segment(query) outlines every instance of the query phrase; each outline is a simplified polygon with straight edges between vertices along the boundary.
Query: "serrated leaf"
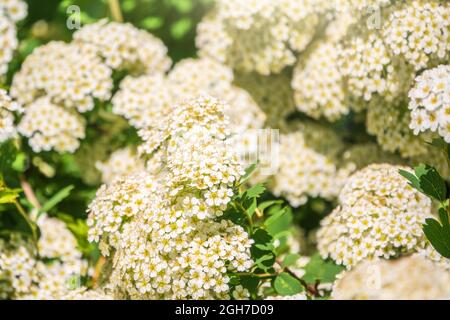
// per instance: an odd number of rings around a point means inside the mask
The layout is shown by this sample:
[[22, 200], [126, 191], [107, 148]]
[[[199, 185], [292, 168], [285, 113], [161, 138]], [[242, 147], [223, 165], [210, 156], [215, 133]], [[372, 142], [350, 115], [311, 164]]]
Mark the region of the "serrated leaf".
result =
[[318, 281], [327, 283], [335, 281], [336, 275], [340, 273], [344, 268], [344, 267], [337, 265], [331, 261], [326, 261], [321, 258], [320, 255], [316, 254], [311, 258], [310, 262], [306, 265], [305, 270], [305, 274], [302, 278], [308, 283], [314, 283]]
[[266, 189], [264, 185], [260, 184], [257, 184], [246, 190], [245, 195], [250, 198], [257, 198], [262, 194], [263, 194]]
[[275, 278], [274, 283], [274, 287], [278, 294], [282, 296], [291, 296], [299, 293], [305, 290], [304, 289], [304, 288], [298, 279], [295, 278], [289, 274], [285, 272], [282, 272]]
[[421, 164], [415, 168], [415, 172], [418, 179], [420, 183], [420, 187], [426, 195], [432, 197], [441, 202], [446, 200], [447, 191], [444, 179], [440, 175], [435, 168], [428, 165]]
[[51, 198], [45, 203], [42, 206], [39, 211], [41, 213], [47, 212], [53, 208], [59, 203], [69, 196], [74, 187], [73, 185], [69, 185], [58, 192]]
[[425, 220], [425, 224], [423, 226], [423, 230], [426, 236], [430, 243], [437, 252], [445, 258], [450, 259], [450, 226], [448, 213], [442, 207], [439, 213], [441, 223], [435, 219], [429, 218]]

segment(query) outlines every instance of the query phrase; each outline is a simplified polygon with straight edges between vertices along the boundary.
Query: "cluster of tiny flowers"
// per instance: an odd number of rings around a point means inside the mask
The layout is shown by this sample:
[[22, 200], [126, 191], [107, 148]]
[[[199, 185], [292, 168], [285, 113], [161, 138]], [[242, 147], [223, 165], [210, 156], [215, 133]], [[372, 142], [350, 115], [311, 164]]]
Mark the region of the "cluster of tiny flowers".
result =
[[281, 129], [285, 127], [286, 123], [286, 119], [288, 115], [295, 111], [294, 95], [290, 83], [290, 79], [287, 75], [282, 74], [267, 76], [263, 76], [253, 73], [249, 74], [240, 74], [236, 76], [236, 84], [247, 91], [252, 97], [260, 108], [265, 113], [266, 119], [266, 126], [273, 128]]
[[14, 23], [6, 17], [2, 16], [0, 11], [0, 77], [6, 73], [8, 68], [8, 64], [11, 60], [14, 52], [18, 46], [18, 42], [16, 36], [16, 31]]
[[388, 100], [392, 100], [399, 92], [401, 85], [404, 81], [409, 82], [409, 80], [405, 79], [404, 72], [396, 72], [395, 63], [391, 58], [390, 54], [383, 41], [378, 35], [372, 32], [367, 35], [353, 38], [343, 41], [338, 60], [339, 69], [344, 77], [345, 84], [348, 90], [348, 94], [358, 99], [363, 99], [362, 103], [355, 102], [353, 106], [356, 110], [365, 106], [364, 101], [370, 101], [375, 93], [384, 97]]
[[7, 72], [8, 64], [11, 60], [14, 52], [18, 46], [18, 41], [16, 37], [16, 32], [15, 23], [24, 18], [27, 14], [27, 6], [25, 2], [21, 0], [0, 0], [0, 78]]
[[441, 65], [436, 68], [426, 71], [416, 78], [416, 84], [409, 94], [410, 101], [409, 106], [411, 110], [411, 118], [410, 127], [416, 135], [424, 131], [429, 130], [434, 132], [438, 131], [439, 135], [443, 137], [447, 143], [450, 143], [450, 66]]
[[295, 62], [295, 51], [302, 51], [312, 40], [316, 32], [316, 28], [319, 23], [319, 15], [315, 12], [320, 11], [322, 1], [299, 0], [282, 0], [278, 1], [264, 0], [218, 0], [215, 9], [198, 26], [196, 41], [200, 56], [208, 56], [228, 65], [239, 71], [248, 72], [255, 71], [264, 75], [280, 72], [284, 67], [291, 65]]
[[25, 108], [25, 112], [23, 117], [18, 125], [18, 132], [29, 139], [28, 142], [34, 152], [49, 151], [53, 149], [58, 152], [73, 152], [78, 148], [80, 144], [79, 140], [85, 138], [85, 121], [79, 114], [72, 110], [69, 110], [52, 103], [48, 96], [44, 96], [31, 103]]
[[27, 14], [27, 5], [25, 1], [21, 0], [0, 0], [0, 15], [2, 15], [8, 17], [11, 21], [16, 22], [17, 22], [25, 18]]
[[320, 153], [308, 146], [307, 141], [304, 135], [301, 131], [281, 135], [280, 140], [279, 169], [269, 185], [270, 190], [277, 196], [282, 196], [286, 198], [292, 206], [297, 207], [307, 202], [308, 197], [322, 197], [326, 199], [331, 199], [337, 196], [343, 184], [344, 177], [349, 175], [344, 170], [340, 171], [330, 157]]
[[164, 75], [160, 74], [146, 75], [135, 77], [128, 76], [121, 82], [119, 91], [114, 96], [112, 101], [113, 105], [113, 112], [126, 118], [132, 126], [138, 129], [149, 127], [157, 127], [164, 117], [169, 112], [174, 100], [169, 83]]
[[157, 127], [161, 121], [171, 109], [175, 105], [204, 94], [214, 96], [228, 103], [230, 107], [225, 111], [231, 122], [233, 133], [239, 133], [251, 128], [262, 128], [265, 121], [265, 116], [248, 92], [231, 84], [234, 78], [232, 70], [211, 59], [203, 58], [201, 59], [185, 59], [176, 64], [167, 77], [159, 74], [136, 77], [127, 77], [121, 82], [120, 89], [113, 98], [113, 112], [123, 116], [128, 119], [131, 125], [138, 129], [149, 127]]
[[200, 95], [205, 94], [215, 97], [227, 103], [230, 107], [225, 110], [225, 114], [230, 120], [233, 133], [241, 133], [248, 129], [255, 129], [262, 128], [266, 119], [265, 115], [248, 92], [232, 84], [234, 78], [233, 71], [229, 68], [215, 61], [208, 58], [203, 58], [199, 59], [185, 59], [176, 64], [169, 74], [168, 77], [175, 101], [183, 101], [194, 98]]
[[396, 5], [394, 4], [381, 12], [380, 26], [371, 31], [363, 27], [356, 36], [352, 35], [342, 43], [342, 48], [339, 52], [339, 64], [349, 91], [350, 95], [358, 99], [362, 99], [361, 103], [355, 102], [355, 107], [365, 106], [364, 101], [370, 101], [375, 93], [389, 101], [406, 94], [416, 72], [421, 69], [433, 66], [447, 58], [450, 49], [449, 42], [450, 6], [442, 4], [436, 1], [410, 0]]
[[126, 69], [134, 73], [146, 74], [157, 73], [162, 73], [168, 70], [171, 65], [171, 61], [167, 54], [167, 50], [162, 41], [146, 31], [135, 28], [131, 23], [125, 23], [109, 22], [105, 19], [100, 21], [86, 26], [74, 33], [74, 41], [89, 44], [93, 46], [99, 55], [103, 57], [107, 65], [114, 70], [121, 69]]
[[415, 136], [409, 127], [411, 119], [411, 116], [403, 102], [380, 105], [381, 102], [377, 99], [375, 99], [369, 103], [366, 119], [366, 124], [367, 132], [375, 136], [379, 145], [386, 151], [394, 153], [399, 152], [402, 157], [406, 158], [418, 156], [427, 154], [428, 150], [427, 145], [423, 143], [423, 139], [428, 140], [431, 133], [424, 133], [419, 137]]
[[166, 121], [157, 128], [146, 129], [148, 140], [144, 142], [142, 152], [152, 156], [158, 148], [164, 155], [159, 171], [151, 173], [145, 172], [114, 180], [111, 184], [102, 186], [90, 207], [88, 220], [90, 241], [100, 241], [100, 247], [104, 255], [111, 255], [113, 269], [108, 285], [118, 297], [157, 299], [197, 299], [230, 298], [229, 272], [247, 271], [252, 265], [250, 249], [252, 242], [243, 228], [227, 220], [219, 220], [233, 195], [233, 186], [243, 173], [238, 157], [225, 142], [228, 124], [223, 112], [225, 107], [216, 100], [206, 96], [177, 105], [170, 113]]
[[427, 242], [424, 247], [418, 250], [418, 254], [423, 257], [432, 261], [437, 264], [441, 267], [449, 271], [450, 271], [450, 259], [444, 257], [437, 252], [432, 246], [429, 242]]
[[42, 233], [38, 243], [39, 259], [34, 255], [32, 246], [14, 235], [9, 242], [0, 241], [0, 278], [7, 283], [6, 288], [0, 287], [0, 294], [1, 298], [24, 299], [59, 299], [63, 295], [67, 294], [70, 289], [70, 282], [73, 277], [79, 277], [87, 274], [88, 270], [87, 262], [81, 258], [81, 254], [77, 248], [77, 241], [66, 227], [64, 223], [56, 219], [43, 215], [36, 221]]
[[374, 261], [366, 261], [360, 264], [350, 271], [340, 275], [340, 279], [336, 281], [332, 294], [332, 299], [343, 300], [355, 299], [358, 300], [390, 300], [394, 299], [405, 300], [417, 300], [450, 299], [450, 272], [443, 269], [432, 262], [415, 254], [413, 255], [392, 260], [387, 260], [381, 259]]
[[338, 66], [339, 50], [338, 41], [346, 34], [348, 26], [353, 22], [353, 18], [343, 13], [327, 27], [325, 39], [318, 43], [310, 50], [309, 50], [305, 59], [300, 59], [294, 70], [292, 82], [291, 84], [294, 91], [294, 98], [297, 109], [315, 118], [325, 117], [328, 120], [334, 121], [345, 115], [349, 112], [349, 108], [348, 104], [345, 100], [346, 93], [343, 87], [343, 76]]
[[14, 102], [8, 95], [6, 91], [0, 89], [0, 143], [1, 143], [15, 136], [16, 134], [16, 129], [14, 123], [14, 117], [13, 112], [22, 112], [23, 110], [20, 105]]
[[25, 59], [20, 71], [15, 74], [11, 88], [11, 95], [24, 105], [32, 102], [37, 98], [44, 95], [48, 96], [52, 102], [68, 108], [75, 108], [80, 112], [85, 112], [94, 108], [94, 99], [109, 100], [113, 84], [111, 78], [111, 69], [105, 65], [97, 55], [94, 48], [88, 45], [71, 44], [55, 41], [37, 48]]
[[424, 239], [421, 227], [426, 217], [430, 215], [431, 203], [429, 199], [410, 186], [406, 180], [398, 173], [399, 169], [409, 170], [405, 168], [386, 164], [373, 164], [357, 172], [348, 179], [339, 196], [340, 206], [322, 221], [317, 235], [319, 252], [325, 258], [329, 257], [349, 269], [362, 260], [380, 257], [388, 258], [403, 253], [414, 252], [423, 244]]
[[130, 147], [117, 150], [112, 153], [107, 161], [103, 162], [97, 162], [96, 167], [101, 173], [102, 178], [101, 179], [102, 182], [107, 184], [111, 182], [118, 177], [124, 177], [144, 170], [145, 168], [144, 162], [140, 159], [136, 151]]
[[417, 70], [427, 67], [430, 61], [438, 61], [447, 57], [450, 50], [450, 6], [441, 4], [437, 1], [433, 0], [409, 0], [404, 4], [400, 4], [390, 15], [386, 24], [383, 28], [383, 35], [384, 41], [391, 51], [396, 56], [400, 56], [405, 59], [407, 63], [413, 66]]

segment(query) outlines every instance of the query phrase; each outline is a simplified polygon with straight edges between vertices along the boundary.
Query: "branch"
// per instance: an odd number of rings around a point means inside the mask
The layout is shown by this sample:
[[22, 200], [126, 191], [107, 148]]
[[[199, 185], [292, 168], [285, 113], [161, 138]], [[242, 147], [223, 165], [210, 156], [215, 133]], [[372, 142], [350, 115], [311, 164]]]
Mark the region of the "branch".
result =
[[117, 22], [123, 22], [123, 16], [121, 10], [120, 5], [118, 0], [108, 0], [109, 7], [112, 15], [113, 20]]

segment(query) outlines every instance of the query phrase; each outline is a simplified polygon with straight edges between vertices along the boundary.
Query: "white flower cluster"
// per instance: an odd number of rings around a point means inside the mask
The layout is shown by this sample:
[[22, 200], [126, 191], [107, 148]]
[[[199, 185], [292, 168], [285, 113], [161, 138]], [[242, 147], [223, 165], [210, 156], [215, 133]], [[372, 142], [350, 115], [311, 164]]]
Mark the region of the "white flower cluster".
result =
[[364, 101], [372, 100], [374, 94], [389, 101], [402, 96], [409, 90], [409, 86], [418, 70], [435, 65], [446, 58], [450, 49], [449, 42], [450, 6], [443, 4], [438, 1], [409, 0], [389, 7], [381, 12], [381, 30], [370, 30], [364, 28], [344, 41], [339, 60], [340, 69], [344, 76], [350, 95], [363, 101], [355, 102], [356, 107], [365, 107]]
[[426, 217], [430, 215], [431, 203], [428, 198], [411, 187], [406, 180], [398, 173], [399, 169], [409, 170], [403, 167], [385, 164], [373, 164], [357, 172], [348, 179], [339, 196], [340, 205], [328, 216], [321, 223], [321, 227], [317, 235], [319, 252], [325, 258], [330, 257], [339, 264], [343, 264], [349, 269], [362, 260], [380, 257], [388, 258], [403, 253], [413, 252], [423, 245], [424, 238], [421, 226]]
[[1, 143], [15, 136], [16, 134], [16, 129], [14, 123], [14, 116], [13, 112], [21, 112], [23, 111], [19, 104], [15, 102], [10, 98], [5, 90], [0, 89], [0, 143]]
[[109, 22], [105, 19], [98, 22], [84, 26], [83, 28], [74, 33], [74, 41], [93, 45], [98, 54], [104, 58], [107, 65], [114, 70], [119, 69], [126, 69], [131, 72], [143, 74], [160, 73], [167, 71], [171, 65], [171, 61], [167, 54], [167, 50], [162, 41], [146, 31], [135, 28], [131, 23], [125, 23]]
[[207, 56], [229, 65], [234, 69], [245, 72], [255, 71], [261, 74], [279, 73], [285, 67], [291, 65], [295, 62], [295, 51], [302, 51], [310, 43], [314, 36], [320, 20], [318, 13], [322, 7], [326, 7], [326, 1], [296, 0], [281, 0], [277, 1], [267, 0], [218, 0], [214, 11], [203, 20], [198, 26], [196, 41], [200, 56]]
[[398, 151], [402, 157], [406, 158], [424, 155], [426, 155], [429, 149], [422, 141], [429, 139], [430, 134], [423, 134], [419, 137], [415, 136], [409, 127], [411, 116], [403, 102], [380, 105], [381, 102], [377, 99], [375, 99], [369, 103], [366, 118], [366, 124], [367, 132], [373, 135], [377, 138], [377, 142], [383, 150], [394, 153]]
[[261, 110], [263, 110], [266, 116], [266, 126], [273, 128], [282, 129], [286, 126], [286, 117], [291, 113], [295, 111], [295, 105], [293, 97], [293, 92], [290, 83], [290, 79], [287, 75], [282, 74], [267, 76], [263, 76], [253, 73], [249, 74], [240, 74], [236, 76], [236, 84], [247, 91], [257, 103]]
[[341, 12], [350, 12], [353, 14], [369, 14], [374, 12], [372, 10], [378, 9], [392, 2], [392, 0], [333, 0], [329, 2], [335, 3], [333, 7], [336, 11]]
[[0, 0], [0, 15], [2, 15], [8, 17], [11, 21], [16, 22], [17, 22], [25, 18], [27, 14], [27, 8], [28, 10], [27, 4], [25, 1], [21, 0]]
[[11, 95], [24, 105], [32, 102], [37, 98], [44, 95], [48, 96], [55, 103], [68, 108], [75, 108], [80, 112], [85, 112], [94, 108], [94, 99], [105, 100], [110, 98], [112, 86], [111, 69], [105, 65], [97, 55], [94, 48], [88, 45], [71, 44], [55, 41], [37, 48], [25, 59], [20, 71], [15, 74], [11, 88]]
[[118, 177], [124, 177], [131, 174], [136, 173], [145, 169], [145, 165], [143, 161], [138, 156], [137, 152], [130, 147], [126, 147], [128, 148], [118, 149], [112, 153], [107, 161], [103, 162], [96, 162], [96, 168], [101, 172], [102, 178], [101, 177], [102, 182], [107, 184], [111, 182]]
[[121, 82], [119, 91], [114, 96], [112, 101], [113, 105], [113, 112], [126, 118], [133, 127], [137, 128], [154, 127], [158, 125], [170, 109], [173, 104], [173, 98], [169, 83], [164, 75], [160, 74], [155, 74], [151, 75], [145, 75], [138, 77], [134, 77], [128, 76]]
[[120, 178], [100, 188], [94, 201], [89, 207], [89, 240], [99, 242], [104, 255], [111, 255], [113, 268], [108, 287], [112, 289], [118, 297], [157, 299], [194, 299], [229, 298], [230, 290], [228, 272], [247, 271], [253, 264], [250, 255], [251, 241], [243, 228], [227, 220], [217, 220], [223, 213], [233, 193], [233, 187], [243, 173], [237, 157], [225, 143], [228, 124], [223, 112], [224, 106], [211, 97], [202, 97], [182, 104], [174, 108], [164, 125], [146, 130], [148, 140], [144, 144], [142, 150], [150, 155], [159, 148], [165, 155], [160, 171], [153, 174], [144, 172], [125, 178]]
[[85, 138], [85, 121], [78, 113], [72, 110], [64, 108], [51, 102], [51, 100], [48, 96], [44, 96], [27, 105], [25, 113], [18, 126], [19, 133], [29, 139], [28, 141], [34, 152], [38, 152], [54, 150], [61, 153], [66, 152], [73, 152], [78, 148], [80, 144], [79, 140]]
[[342, 300], [355, 299], [359, 300], [363, 299], [372, 300], [409, 300], [450, 299], [450, 272], [440, 268], [432, 262], [417, 255], [412, 255], [392, 260], [387, 260], [381, 259], [374, 261], [367, 261], [360, 264], [352, 270], [340, 275], [341, 279], [336, 281], [332, 294], [332, 299]]
[[427, 67], [430, 61], [438, 61], [447, 57], [450, 50], [450, 36], [449, 32], [450, 22], [450, 6], [434, 0], [408, 0], [405, 5], [401, 4], [391, 13], [386, 24], [383, 28], [383, 36], [384, 42], [391, 51], [394, 56], [400, 56], [404, 59], [417, 70]]
[[441, 65], [436, 68], [424, 72], [416, 78], [416, 84], [413, 89], [409, 92], [410, 101], [409, 106], [411, 110], [411, 117], [410, 128], [417, 134], [429, 130], [433, 132], [438, 131], [439, 135], [443, 137], [447, 143], [450, 143], [450, 66]]
[[294, 69], [292, 82], [291, 84], [294, 91], [294, 98], [297, 109], [315, 118], [325, 117], [327, 120], [334, 121], [345, 115], [349, 112], [349, 103], [345, 101], [346, 93], [343, 86], [343, 76], [338, 66], [339, 52], [340, 48], [338, 42], [346, 33], [353, 20], [350, 16], [344, 14], [340, 16], [327, 27], [325, 38], [318, 42], [306, 53], [306, 57], [300, 59]]
[[227, 102], [231, 107], [225, 111], [231, 120], [233, 133], [240, 133], [247, 129], [264, 127], [265, 116], [251, 96], [244, 90], [232, 85], [233, 77], [232, 70], [208, 58], [201, 59], [185, 59], [176, 64], [166, 78], [163, 74], [147, 75], [136, 77], [127, 77], [121, 82], [120, 89], [113, 98], [113, 112], [123, 116], [129, 120], [130, 124], [139, 129], [158, 126], [161, 121], [171, 110], [172, 106], [200, 95], [207, 94], [218, 98]]
[[33, 248], [14, 234], [9, 242], [0, 241], [0, 279], [7, 282], [5, 287], [0, 286], [0, 294], [2, 298], [25, 299], [58, 299], [70, 290], [71, 280], [87, 274], [88, 270], [87, 262], [83, 260], [77, 248], [77, 241], [67, 228], [64, 223], [56, 219], [43, 215], [36, 221], [41, 231], [41, 236], [38, 243], [39, 259], [33, 253]]
[[269, 185], [270, 190], [277, 196], [282, 196], [286, 198], [292, 206], [297, 207], [307, 202], [308, 197], [322, 197], [326, 199], [331, 199], [337, 196], [345, 180], [349, 173], [346, 168], [339, 169], [332, 158], [315, 150], [308, 145], [308, 140], [302, 130], [287, 134], [283, 134], [280, 138], [279, 169]]
[[92, 47], [87, 45], [69, 44], [54, 41], [37, 48], [25, 59], [20, 71], [15, 74], [11, 88], [11, 95], [25, 107], [25, 115], [19, 126], [19, 131], [25, 136], [30, 138], [29, 143], [35, 152], [46, 151], [53, 149], [59, 152], [74, 152], [79, 146], [79, 139], [84, 138], [84, 121], [76, 112], [85, 112], [93, 109], [95, 100], [106, 100], [110, 98], [112, 86], [111, 69], [105, 65], [97, 55]]
[[7, 72], [8, 64], [11, 60], [14, 52], [18, 46], [18, 41], [16, 37], [16, 32], [15, 23], [24, 18], [27, 14], [27, 6], [25, 2], [21, 0], [0, 0], [0, 78]]

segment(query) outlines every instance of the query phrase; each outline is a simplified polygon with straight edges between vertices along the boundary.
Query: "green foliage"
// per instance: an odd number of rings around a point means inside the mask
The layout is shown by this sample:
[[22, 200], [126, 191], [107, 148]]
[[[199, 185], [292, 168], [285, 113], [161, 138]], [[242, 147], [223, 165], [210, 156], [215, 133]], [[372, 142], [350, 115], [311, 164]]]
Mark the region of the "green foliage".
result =
[[433, 247], [435, 248], [437, 252], [448, 259], [450, 259], [450, 229], [449, 214], [446, 209], [440, 207], [439, 213], [439, 217], [440, 221], [430, 218], [426, 219], [426, 222], [423, 227], [423, 231]]
[[298, 279], [297, 279], [291, 275], [285, 272], [282, 272], [275, 278], [274, 283], [274, 287], [278, 294], [284, 296], [289, 296], [294, 295], [300, 293], [304, 291], [304, 288]]
[[447, 197], [447, 191], [445, 182], [436, 169], [428, 165], [421, 164], [415, 168], [415, 175], [411, 173], [404, 170], [400, 170], [400, 174], [404, 177], [409, 181], [411, 186], [428, 196], [437, 200], [441, 202], [445, 201]]
[[336, 275], [343, 271], [344, 267], [337, 265], [331, 261], [326, 261], [321, 258], [317, 253], [316, 255], [312, 256], [311, 259], [305, 268], [305, 274], [302, 279], [309, 283], [314, 283], [318, 282], [327, 283], [334, 282]]

